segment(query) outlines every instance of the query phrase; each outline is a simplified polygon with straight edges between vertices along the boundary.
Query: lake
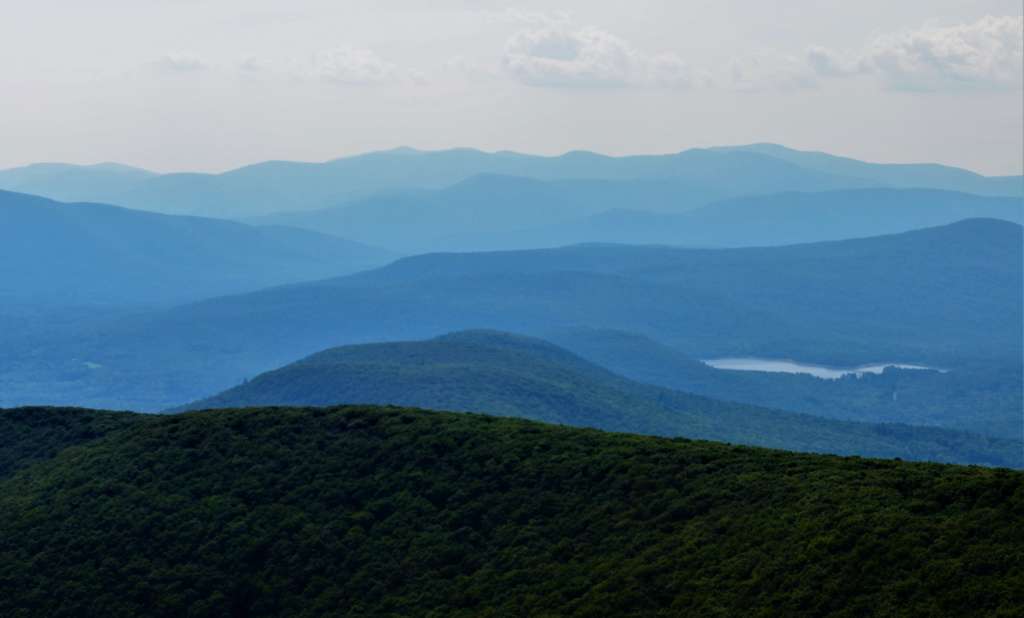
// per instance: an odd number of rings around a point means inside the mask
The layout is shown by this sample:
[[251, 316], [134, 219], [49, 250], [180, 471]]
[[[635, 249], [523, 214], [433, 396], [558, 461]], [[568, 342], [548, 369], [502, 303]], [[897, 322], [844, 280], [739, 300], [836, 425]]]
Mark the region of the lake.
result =
[[912, 370], [932, 370], [944, 372], [943, 370], [921, 365], [894, 362], [864, 365], [853, 367], [834, 367], [805, 363], [784, 359], [773, 359], [745, 357], [723, 358], [702, 360], [705, 364], [718, 369], [788, 373], [799, 374], [807, 374], [824, 379], [837, 379], [847, 375], [881, 374], [888, 367]]

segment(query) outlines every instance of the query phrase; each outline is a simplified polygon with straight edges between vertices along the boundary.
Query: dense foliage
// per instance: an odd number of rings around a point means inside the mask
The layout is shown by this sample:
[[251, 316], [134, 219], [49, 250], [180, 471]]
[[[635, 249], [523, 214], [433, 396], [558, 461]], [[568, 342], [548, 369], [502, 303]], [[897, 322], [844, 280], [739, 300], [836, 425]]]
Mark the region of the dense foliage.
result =
[[36, 408], [22, 408], [12, 410], [0, 411], [0, 478], [8, 476], [17, 470], [37, 462], [49, 459], [66, 448], [94, 440], [110, 432], [140, 421], [143, 417], [133, 414], [110, 412], [82, 411], [74, 409]]
[[327, 350], [277, 370], [262, 374], [228, 391], [190, 405], [190, 409], [285, 405], [388, 404], [521, 417], [547, 422], [651, 435], [691, 437], [802, 451], [1023, 467], [1024, 459], [1021, 440], [992, 438], [944, 429], [891, 424], [852, 423], [716, 400], [633, 382], [587, 362], [561, 348], [536, 339], [488, 331], [468, 331], [424, 341], [346, 346]]
[[[0, 616], [438, 616], [879, 615], [1012, 616], [1024, 605], [1024, 476], [1012, 471], [795, 454], [717, 444], [600, 433], [483, 416], [362, 407], [327, 409], [259, 409], [148, 417], [0, 481]], [[53, 421], [82, 411], [49, 411], [41, 418]]]

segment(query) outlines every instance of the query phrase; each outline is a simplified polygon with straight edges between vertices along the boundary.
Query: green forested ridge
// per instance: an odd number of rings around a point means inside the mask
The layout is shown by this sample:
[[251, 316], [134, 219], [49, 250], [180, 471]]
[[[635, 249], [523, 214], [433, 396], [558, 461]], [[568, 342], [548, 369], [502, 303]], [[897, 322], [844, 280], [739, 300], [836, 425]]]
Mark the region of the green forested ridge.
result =
[[[1014, 616], [1024, 602], [1024, 474], [1007, 470], [796, 454], [711, 443], [611, 434], [484, 416], [369, 407], [249, 409], [148, 417], [0, 480], [0, 616], [318, 616], [672, 616], [803, 615]], [[47, 411], [40, 418], [15, 410], [14, 423], [33, 423], [36, 431], [82, 411]]]
[[569, 425], [669, 437], [682, 436], [802, 451], [1018, 467], [1024, 466], [1021, 440], [988, 437], [940, 428], [890, 424], [852, 423], [711, 399], [634, 382], [592, 364], [559, 347], [538, 339], [490, 331], [465, 331], [429, 340], [348, 346], [330, 349], [254, 378], [230, 390], [187, 406], [191, 409], [283, 405], [387, 404], [511, 416]]

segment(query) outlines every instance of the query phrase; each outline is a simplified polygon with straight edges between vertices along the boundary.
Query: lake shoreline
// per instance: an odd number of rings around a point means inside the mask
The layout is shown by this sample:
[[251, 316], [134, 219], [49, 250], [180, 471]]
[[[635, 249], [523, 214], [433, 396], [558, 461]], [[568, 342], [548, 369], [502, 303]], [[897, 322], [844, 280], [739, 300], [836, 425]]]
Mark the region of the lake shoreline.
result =
[[817, 378], [835, 380], [850, 375], [861, 377], [867, 374], [881, 375], [886, 369], [947, 372], [948, 370], [919, 364], [896, 362], [873, 363], [849, 367], [830, 366], [803, 362], [790, 359], [778, 359], [755, 357], [723, 357], [711, 359], [702, 359], [701, 362], [713, 369], [739, 371], [755, 371], [773, 373], [782, 373], [810, 375]]

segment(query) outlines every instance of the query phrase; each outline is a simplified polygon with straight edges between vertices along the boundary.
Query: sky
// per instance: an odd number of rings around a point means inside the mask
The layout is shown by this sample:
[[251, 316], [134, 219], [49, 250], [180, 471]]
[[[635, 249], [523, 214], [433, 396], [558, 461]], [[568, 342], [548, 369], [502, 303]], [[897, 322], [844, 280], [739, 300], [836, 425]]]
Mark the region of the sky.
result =
[[1024, 173], [1024, 102], [1022, 98], [1022, 3], [1018, 0], [672, 0], [505, 2], [494, 0], [89, 0], [0, 0], [0, 169], [46, 160], [85, 164], [112, 161], [163, 171], [219, 171], [269, 159], [316, 161], [400, 146], [433, 149], [464, 147], [546, 154], [585, 149], [611, 154], [668, 153], [694, 147], [769, 142], [883, 162], [939, 162], [993, 175]]

